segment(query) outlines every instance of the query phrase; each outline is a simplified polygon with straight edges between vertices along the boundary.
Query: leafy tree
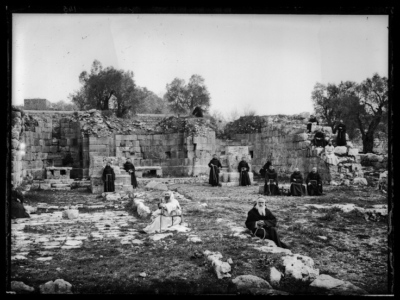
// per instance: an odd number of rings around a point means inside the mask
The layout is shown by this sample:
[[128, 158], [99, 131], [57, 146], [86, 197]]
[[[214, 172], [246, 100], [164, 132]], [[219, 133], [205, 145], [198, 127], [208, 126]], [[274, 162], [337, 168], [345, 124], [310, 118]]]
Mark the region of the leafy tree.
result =
[[206, 110], [207, 112], [210, 105], [210, 95], [204, 82], [204, 78], [199, 75], [194, 74], [196, 75], [192, 75], [187, 85], [185, 85], [185, 81], [183, 79], [175, 78], [171, 83], [166, 85], [167, 92], [164, 96], [164, 98], [170, 105], [171, 110], [177, 113], [191, 113], [196, 106], [199, 106]]
[[68, 103], [62, 100], [59, 101], [54, 103], [52, 103], [52, 110], [59, 111], [75, 111], [79, 109], [75, 103]]
[[333, 128], [341, 118], [347, 126], [349, 137], [353, 138], [360, 133], [363, 143], [363, 148], [364, 152], [372, 152], [374, 141], [374, 136], [377, 131], [381, 131], [386, 132], [387, 122], [388, 92], [388, 81], [386, 77], [381, 77], [375, 73], [372, 78], [368, 78], [360, 84], [350, 81], [342, 82], [338, 85], [332, 84], [324, 85], [317, 82], [312, 93], [312, 99], [314, 106], [315, 112], [326, 120], [329, 125]]

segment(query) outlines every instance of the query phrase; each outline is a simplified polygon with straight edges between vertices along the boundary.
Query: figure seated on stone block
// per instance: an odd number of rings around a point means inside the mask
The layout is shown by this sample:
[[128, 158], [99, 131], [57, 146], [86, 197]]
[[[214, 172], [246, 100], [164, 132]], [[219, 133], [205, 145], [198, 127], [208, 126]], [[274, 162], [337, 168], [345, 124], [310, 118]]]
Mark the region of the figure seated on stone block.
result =
[[123, 166], [125, 171], [129, 173], [131, 176], [131, 183], [133, 187], [133, 188], [137, 188], [138, 184], [137, 183], [135, 172], [135, 168], [133, 164], [132, 163], [130, 158], [127, 158], [127, 159]]
[[212, 186], [219, 186], [219, 174], [220, 170], [218, 169], [222, 168], [222, 166], [221, 162], [217, 159], [217, 155], [215, 154], [214, 153], [213, 158], [209, 163], [208, 166], [210, 167], [209, 182]]
[[244, 155], [242, 158], [242, 162], [241, 160], [238, 165], [239, 179], [239, 185], [242, 186], [250, 186], [251, 184], [250, 178], [248, 173], [250, 169], [250, 168], [247, 162], [246, 163], [246, 158]]
[[319, 123], [317, 119], [314, 115], [310, 115], [310, 117], [308, 121], [307, 128], [309, 134], [311, 132], [312, 124], [313, 123], [317, 123], [315, 124], [319, 125]]
[[103, 171], [102, 178], [104, 185], [104, 192], [113, 192], [115, 191], [115, 187], [114, 183], [115, 179], [115, 174], [110, 162], [108, 160], [106, 166]]
[[248, 213], [247, 220], [244, 222], [247, 228], [252, 231], [253, 235], [263, 239], [269, 239], [275, 242], [278, 247], [284, 248], [288, 248], [288, 246], [280, 240], [275, 228], [277, 223], [276, 217], [267, 209], [266, 204], [266, 200], [261, 197], [257, 199], [257, 202], [254, 206]]
[[261, 168], [259, 174], [260, 172], [261, 177], [265, 178], [265, 174], [267, 170], [268, 170], [270, 165], [272, 165], [272, 164], [268, 159], [267, 161], [263, 167]]
[[317, 131], [314, 136], [314, 144], [317, 148], [320, 147], [325, 147], [326, 143], [325, 138], [325, 134], [321, 131]]
[[293, 196], [301, 196], [306, 194], [306, 189], [304, 185], [303, 184], [303, 177], [298, 168], [295, 168], [295, 169], [290, 178], [290, 184], [291, 182], [290, 189], [290, 195]]
[[317, 167], [313, 167], [311, 172], [308, 175], [306, 179], [307, 189], [308, 195], [311, 196], [316, 196], [323, 195], [322, 186], [322, 180], [320, 175], [317, 171]]
[[329, 142], [327, 146], [325, 146], [325, 152], [324, 157], [323, 157], [326, 163], [330, 165], [338, 165], [339, 162], [338, 159], [334, 153], [334, 147], [331, 140], [329, 140]]
[[24, 196], [20, 190], [14, 188], [12, 184], [11, 197], [11, 217], [12, 219], [21, 218], [30, 218], [30, 216], [26, 211], [23, 205], [24, 200]]
[[192, 115], [194, 115], [196, 117], [203, 117], [203, 110], [200, 106], [196, 106], [192, 113]]
[[164, 197], [158, 207], [160, 208], [152, 213], [152, 223], [142, 230], [147, 233], [161, 232], [162, 230], [172, 226], [182, 224], [182, 210], [178, 201], [174, 197], [173, 193], [171, 191], [167, 191], [164, 193]]
[[264, 195], [280, 195], [280, 191], [278, 185], [278, 178], [277, 173], [272, 165], [270, 165], [268, 170], [266, 172], [265, 176]]

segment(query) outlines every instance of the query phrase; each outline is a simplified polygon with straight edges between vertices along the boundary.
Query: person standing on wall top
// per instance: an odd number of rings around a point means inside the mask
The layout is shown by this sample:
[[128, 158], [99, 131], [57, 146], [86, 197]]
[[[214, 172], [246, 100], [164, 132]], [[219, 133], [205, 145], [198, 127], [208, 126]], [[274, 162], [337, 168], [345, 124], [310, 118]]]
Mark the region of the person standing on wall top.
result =
[[340, 120], [339, 124], [337, 124], [335, 128], [333, 133], [335, 133], [337, 132], [336, 146], [346, 146], [346, 126], [343, 122], [343, 120]]
[[103, 171], [102, 178], [104, 185], [104, 192], [113, 192], [115, 191], [115, 187], [114, 183], [115, 179], [115, 174], [110, 162], [111, 161], [107, 161], [107, 163]]
[[209, 182], [212, 186], [218, 186], [219, 184], [219, 169], [223, 167], [222, 166], [220, 162], [217, 158], [217, 156], [218, 155], [214, 154], [212, 159], [209, 163], [208, 166], [210, 167]]
[[132, 185], [134, 189], [138, 186], [135, 174], [135, 168], [133, 164], [132, 163], [130, 158], [127, 158], [127, 160], [124, 164], [123, 166], [124, 170], [130, 174], [131, 176], [131, 185]]
[[311, 132], [312, 124], [313, 123], [317, 123], [318, 126], [319, 124], [319, 123], [317, 119], [314, 115], [310, 115], [310, 117], [308, 121], [307, 128], [309, 134]]
[[239, 179], [239, 185], [242, 186], [250, 186], [251, 184], [250, 178], [248, 173], [250, 169], [248, 163], [246, 162], [246, 158], [244, 155], [242, 158], [242, 162], [241, 160], [238, 165]]
[[203, 117], [203, 110], [200, 106], [196, 106], [192, 113], [192, 115], [194, 115], [196, 117]]

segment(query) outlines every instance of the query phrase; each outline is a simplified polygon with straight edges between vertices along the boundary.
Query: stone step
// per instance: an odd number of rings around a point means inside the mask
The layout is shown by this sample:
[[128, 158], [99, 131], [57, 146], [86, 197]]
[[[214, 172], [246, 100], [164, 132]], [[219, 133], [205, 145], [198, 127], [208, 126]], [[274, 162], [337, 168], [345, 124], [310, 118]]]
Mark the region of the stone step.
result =
[[62, 183], [52, 183], [51, 186], [53, 188], [63, 188], [72, 186], [70, 184]]

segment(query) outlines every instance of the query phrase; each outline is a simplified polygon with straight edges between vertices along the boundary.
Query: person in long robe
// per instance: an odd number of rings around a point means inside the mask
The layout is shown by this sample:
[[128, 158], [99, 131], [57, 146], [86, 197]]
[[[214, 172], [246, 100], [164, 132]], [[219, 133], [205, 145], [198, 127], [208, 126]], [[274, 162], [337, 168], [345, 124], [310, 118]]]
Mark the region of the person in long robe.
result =
[[260, 173], [261, 177], [265, 178], [265, 174], [266, 172], [272, 164], [268, 159], [267, 161], [264, 165], [260, 170]]
[[313, 167], [311, 172], [308, 175], [306, 179], [307, 189], [308, 195], [311, 196], [318, 196], [323, 194], [322, 185], [322, 180], [320, 175], [317, 171], [317, 167]]
[[326, 143], [325, 145], [325, 136], [323, 132], [319, 131], [317, 131], [314, 136], [314, 145], [317, 147], [323, 147], [321, 148], [325, 147]]
[[240, 161], [238, 165], [239, 179], [239, 185], [242, 186], [250, 186], [251, 184], [250, 178], [248, 173], [250, 169], [245, 157], [243, 155], [242, 160], [243, 161]]
[[342, 122], [344, 121], [340, 120], [339, 125], [338, 123], [334, 129], [333, 133], [336, 133], [337, 131], [336, 146], [346, 146], [346, 125]]
[[166, 191], [163, 195], [164, 197], [163, 201], [158, 205], [158, 209], [152, 213], [152, 222], [142, 230], [149, 234], [151, 233], [160, 232], [172, 226], [181, 224], [182, 220], [182, 210], [178, 201], [174, 197], [173, 193], [171, 191]]
[[336, 165], [339, 163], [338, 159], [334, 153], [334, 148], [331, 141], [330, 140], [327, 146], [325, 146], [325, 155], [324, 159], [326, 163], [332, 165]]
[[24, 200], [24, 196], [21, 191], [20, 191], [12, 186], [11, 193], [11, 217], [12, 219], [21, 218], [30, 218], [30, 217], [29, 213], [25, 210], [25, 208], [23, 204]]
[[203, 117], [203, 111], [201, 107], [200, 106], [196, 106], [192, 113], [192, 115], [194, 115], [196, 117]]
[[307, 128], [309, 134], [311, 132], [312, 124], [313, 123], [317, 123], [318, 126], [319, 124], [318, 120], [314, 115], [310, 115], [310, 117], [308, 121]]
[[291, 182], [290, 189], [290, 195], [293, 196], [301, 196], [306, 194], [306, 190], [304, 185], [303, 184], [303, 177], [298, 168], [295, 168], [294, 172], [291, 174], [290, 179], [290, 184]]
[[110, 162], [107, 162], [106, 166], [103, 170], [102, 178], [104, 185], [104, 192], [113, 192], [115, 191], [115, 187], [114, 183], [115, 179], [115, 174], [113, 169], [111, 166]]
[[268, 170], [267, 171], [265, 176], [264, 195], [280, 195], [280, 191], [278, 185], [278, 178], [277, 173], [272, 165], [270, 165]]
[[131, 185], [132, 185], [134, 189], [138, 186], [135, 173], [135, 168], [133, 164], [132, 163], [130, 158], [127, 158], [127, 160], [124, 164], [123, 166], [124, 170], [130, 174], [131, 176]]
[[208, 166], [210, 167], [209, 182], [212, 186], [218, 186], [219, 184], [219, 169], [223, 167], [222, 166], [220, 162], [217, 158], [217, 156], [218, 155], [214, 154], [212, 159], [209, 163]]
[[251, 230], [254, 235], [260, 238], [270, 239], [275, 242], [278, 247], [285, 248], [289, 248], [286, 244], [281, 241], [275, 228], [277, 223], [277, 220], [270, 210], [267, 209], [266, 204], [266, 200], [261, 197], [257, 199], [257, 202], [254, 206], [248, 213], [247, 220], [246, 218], [245, 224], [248, 229]]

